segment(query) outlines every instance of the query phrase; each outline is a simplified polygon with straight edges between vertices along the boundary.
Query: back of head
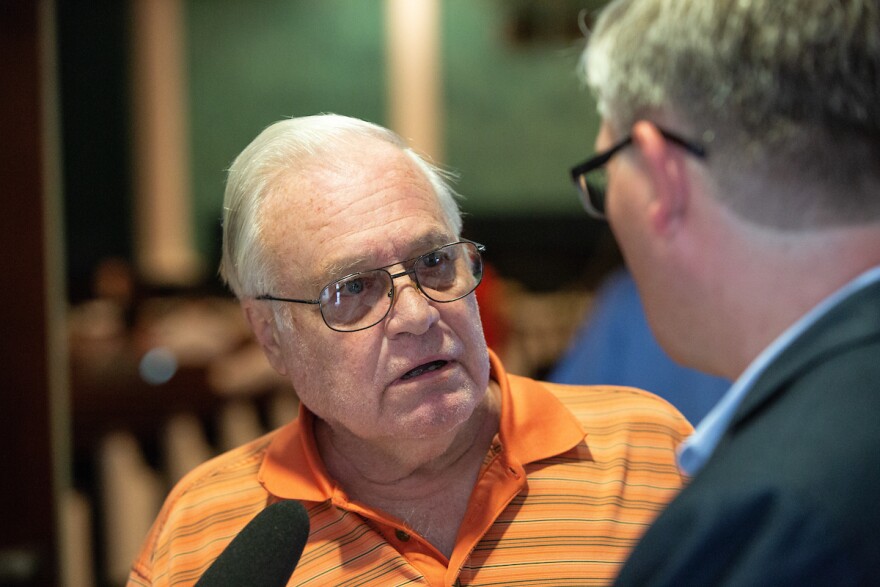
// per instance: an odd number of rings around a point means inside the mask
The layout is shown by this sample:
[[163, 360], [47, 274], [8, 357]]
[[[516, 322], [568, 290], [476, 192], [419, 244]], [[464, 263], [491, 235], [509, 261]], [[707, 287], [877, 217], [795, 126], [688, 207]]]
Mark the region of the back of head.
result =
[[639, 119], [653, 120], [705, 144], [708, 151], [707, 170], [716, 184], [718, 197], [740, 216], [752, 222], [785, 230], [801, 230], [880, 222], [880, 0], [616, 0], [603, 12], [590, 38], [583, 62], [589, 84], [597, 96], [601, 113], [616, 131], [623, 134]]
[[223, 208], [223, 239], [220, 274], [238, 298], [260, 295], [271, 290], [274, 277], [261, 245], [261, 228], [267, 220], [261, 216], [261, 207], [266, 198], [278, 190], [290, 188], [289, 182], [296, 174], [323, 160], [332, 165], [336, 154], [362, 143], [364, 138], [386, 142], [399, 148], [423, 171], [434, 189], [443, 210], [456, 234], [461, 232], [461, 218], [454, 192], [447, 182], [444, 173], [414, 152], [397, 134], [380, 126], [358, 119], [332, 114], [323, 114], [279, 121], [269, 126], [240, 153], [229, 168]]

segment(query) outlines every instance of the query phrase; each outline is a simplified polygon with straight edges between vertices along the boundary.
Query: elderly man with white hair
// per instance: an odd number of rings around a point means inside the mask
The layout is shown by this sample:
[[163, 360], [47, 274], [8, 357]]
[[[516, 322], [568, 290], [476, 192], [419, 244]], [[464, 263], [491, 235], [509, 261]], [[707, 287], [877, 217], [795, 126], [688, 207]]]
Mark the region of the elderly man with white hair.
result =
[[[482, 278], [482, 245], [461, 238], [461, 219], [453, 193], [440, 174], [385, 128], [342, 116], [326, 115], [285, 120], [268, 127], [232, 164], [226, 189], [222, 270], [271, 366], [290, 380], [302, 403], [298, 419], [278, 430], [202, 465], [184, 478], [170, 494], [131, 572], [129, 585], [190, 585], [203, 575], [222, 551], [254, 516], [276, 502], [295, 499], [306, 507], [310, 531], [292, 576], [266, 583], [262, 566], [243, 582], [249, 585], [584, 585], [610, 582], [638, 537], [683, 483], [674, 452], [692, 428], [673, 407], [653, 395], [630, 388], [551, 385], [506, 373], [500, 360], [486, 347], [474, 292]], [[292, 549], [263, 538], [248, 543], [243, 533], [242, 557], [222, 567], [234, 573], [257, 556], [296, 561]]]

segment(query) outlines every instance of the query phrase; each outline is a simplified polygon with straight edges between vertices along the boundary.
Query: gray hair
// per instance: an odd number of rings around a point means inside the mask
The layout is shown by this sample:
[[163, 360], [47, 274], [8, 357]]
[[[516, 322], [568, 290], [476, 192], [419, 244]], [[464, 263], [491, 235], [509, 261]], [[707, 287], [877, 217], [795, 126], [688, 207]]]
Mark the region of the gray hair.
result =
[[258, 296], [272, 289], [274, 278], [261, 243], [261, 228], [264, 221], [260, 213], [263, 202], [279, 185], [282, 176], [320, 156], [330, 157], [335, 150], [343, 147], [353, 138], [372, 137], [399, 147], [423, 172], [435, 192], [442, 210], [456, 237], [461, 234], [462, 220], [455, 193], [449, 182], [451, 174], [430, 163], [410, 148], [401, 137], [386, 128], [358, 119], [332, 114], [323, 114], [279, 121], [266, 128], [237, 157], [229, 168], [223, 206], [223, 239], [220, 275], [238, 298]]
[[707, 168], [726, 204], [742, 217], [761, 224], [792, 230], [880, 221], [880, 2], [873, 0], [615, 0], [600, 16], [582, 59], [583, 72], [597, 99], [600, 113], [615, 132], [624, 133], [639, 119], [672, 125], [680, 132], [705, 143], [709, 154]]

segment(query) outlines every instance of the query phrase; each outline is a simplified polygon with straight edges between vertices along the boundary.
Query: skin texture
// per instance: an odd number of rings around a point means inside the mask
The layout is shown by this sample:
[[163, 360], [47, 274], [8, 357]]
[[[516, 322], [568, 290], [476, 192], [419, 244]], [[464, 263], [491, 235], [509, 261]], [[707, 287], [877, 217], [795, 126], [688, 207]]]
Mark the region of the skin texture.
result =
[[[496, 393], [490, 393], [488, 354], [474, 294], [452, 303], [435, 303], [422, 295], [408, 276], [395, 280], [395, 302], [388, 316], [374, 328], [343, 334], [326, 327], [316, 306], [249, 300], [243, 301], [244, 312], [273, 367], [290, 379], [304, 405], [317, 416], [316, 437], [328, 470], [352, 497], [395, 513], [415, 527], [422, 526], [428, 538], [442, 550], [449, 552], [483, 455], [496, 430], [499, 408]], [[449, 226], [423, 173], [396, 147], [376, 140], [359, 138], [327, 163], [325, 159], [282, 177], [263, 209], [263, 239], [282, 279], [275, 295], [314, 298], [324, 284], [352, 272], [384, 266], [411, 258], [458, 239]], [[442, 368], [403, 381], [402, 376], [416, 367], [435, 360], [447, 361]], [[435, 519], [417, 520], [413, 512], [433, 509], [426, 505], [439, 498]]]
[[[805, 230], [785, 230], [754, 224], [727, 208], [706, 164], [663, 138], [653, 122], [639, 121], [632, 126], [633, 145], [608, 162], [608, 219], [639, 289], [651, 327], [668, 354], [682, 364], [735, 380], [759, 353], [807, 311], [868, 268], [880, 263], [880, 232], [876, 223]], [[609, 124], [604, 122], [596, 141], [596, 149], [605, 149], [619, 139]], [[677, 128], [673, 121], [660, 122], [666, 128]]]

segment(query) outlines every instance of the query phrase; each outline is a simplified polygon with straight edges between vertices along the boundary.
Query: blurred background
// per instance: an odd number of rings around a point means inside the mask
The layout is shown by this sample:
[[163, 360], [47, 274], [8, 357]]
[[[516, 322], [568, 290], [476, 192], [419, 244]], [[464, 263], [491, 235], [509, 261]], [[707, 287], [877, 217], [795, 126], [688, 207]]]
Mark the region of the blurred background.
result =
[[295, 417], [297, 393], [271, 371], [252, 341], [234, 300], [219, 283], [220, 213], [226, 168], [239, 151], [266, 126], [285, 117], [331, 112], [363, 118], [393, 128], [434, 161], [457, 173], [467, 237], [487, 245], [487, 276], [478, 293], [489, 342], [514, 374], [549, 376], [589, 313], [601, 282], [622, 264], [607, 226], [587, 219], [568, 180], [567, 168], [591, 154], [598, 123], [593, 102], [574, 72], [584, 40], [579, 26], [604, 2], [575, 0], [6, 0], [0, 6], [2, 174], [2, 332], [0, 393], [2, 504], [0, 523], [0, 585], [120, 585], [164, 495], [181, 474], [212, 455], [255, 437]]

